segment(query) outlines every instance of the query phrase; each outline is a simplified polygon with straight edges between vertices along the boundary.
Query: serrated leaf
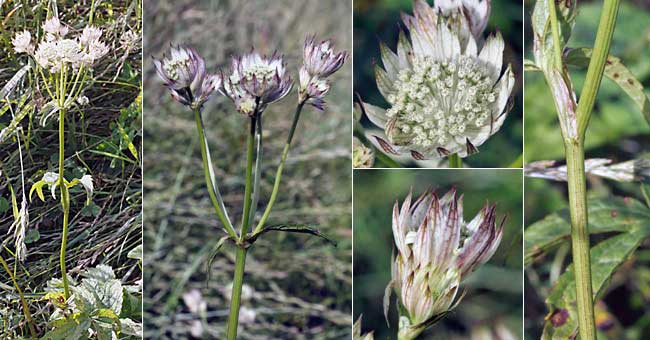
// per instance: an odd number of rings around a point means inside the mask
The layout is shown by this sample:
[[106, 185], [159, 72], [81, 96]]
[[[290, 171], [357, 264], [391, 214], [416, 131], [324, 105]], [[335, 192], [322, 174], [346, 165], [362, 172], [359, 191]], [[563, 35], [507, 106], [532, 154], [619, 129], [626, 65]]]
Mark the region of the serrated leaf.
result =
[[43, 340], [58, 340], [81, 339], [86, 338], [88, 334], [88, 330], [91, 324], [90, 319], [86, 316], [81, 316], [76, 318], [70, 317], [71, 318], [62, 319], [60, 323], [56, 325], [54, 330], [47, 332], [44, 336], [39, 339]]
[[120, 319], [121, 329], [121, 334], [126, 335], [134, 336], [138, 337], [142, 337], [143, 333], [143, 327], [141, 323], [138, 323], [130, 319]]
[[[616, 198], [609, 198], [590, 200], [588, 205], [589, 227], [589, 232], [593, 234], [616, 231], [628, 231], [645, 224], [650, 220], [650, 209], [639, 201], [629, 198]], [[564, 242], [568, 242], [570, 238], [570, 218], [568, 209], [563, 209], [531, 225], [525, 230], [524, 251], [524, 260], [526, 265], [530, 264], [534, 259], [544, 254], [550, 249]]]
[[337, 247], [337, 243], [335, 241], [321, 233], [315, 226], [306, 225], [302, 224], [296, 225], [281, 225], [269, 226], [265, 227], [260, 231], [256, 234], [250, 235], [246, 238], [247, 242], [254, 243], [258, 237], [265, 233], [273, 231], [296, 233], [310, 234], [319, 237]]
[[[644, 87], [621, 61], [620, 59], [614, 56], [608, 56], [605, 67], [605, 75], [622, 89], [635, 103], [640, 110], [649, 125], [650, 123], [650, 99], [644, 91]], [[565, 56], [565, 62], [569, 65], [580, 67], [588, 67], [592, 54], [592, 49], [588, 48], [576, 48], [568, 51]]]
[[[650, 236], [650, 229], [645, 227], [636, 228], [605, 240], [593, 247], [590, 252], [592, 275], [592, 285], [595, 299], [606, 290], [609, 281], [616, 270], [630, 255], [644, 239]], [[549, 311], [545, 325], [542, 340], [556, 340], [572, 338], [576, 334], [578, 325], [573, 266], [571, 265], [559, 279], [546, 300]]]

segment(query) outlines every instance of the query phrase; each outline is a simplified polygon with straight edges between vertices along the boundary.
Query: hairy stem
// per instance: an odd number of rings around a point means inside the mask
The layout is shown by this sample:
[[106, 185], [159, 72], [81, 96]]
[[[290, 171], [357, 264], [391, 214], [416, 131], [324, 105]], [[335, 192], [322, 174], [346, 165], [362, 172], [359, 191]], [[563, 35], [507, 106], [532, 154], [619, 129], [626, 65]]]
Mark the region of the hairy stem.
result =
[[197, 129], [200, 145], [205, 179], [208, 191], [212, 204], [216, 212], [226, 231], [233, 239], [237, 238], [236, 232], [229, 219], [222, 201], [220, 198], [220, 194], [216, 188], [216, 186], [212, 179], [214, 176], [206, 138], [205, 139], [204, 127], [200, 109], [194, 110]]
[[0, 263], [10, 277], [19, 296], [25, 317], [27, 321], [31, 336], [36, 339], [37, 333], [34, 325], [34, 321], [30, 312], [29, 307], [24, 297], [24, 294], [17, 281], [13, 273], [4, 259], [0, 255]]
[[568, 180], [568, 190], [570, 207], [571, 229], [572, 253], [575, 277], [576, 295], [578, 311], [578, 321], [581, 339], [588, 340], [596, 339], [591, 273], [587, 207], [586, 186], [586, 178], [584, 164], [584, 147], [581, 141], [566, 141], [565, 145]]
[[285, 144], [279, 165], [277, 170], [271, 197], [264, 212], [262, 217], [254, 230], [254, 234], [258, 233], [263, 228], [266, 221], [269, 216], [278, 194], [280, 182], [284, 164], [288, 155], [289, 150], [291, 142], [293, 138], [305, 101], [302, 101], [297, 105], [292, 124], [287, 140]]
[[233, 278], [230, 309], [227, 328], [227, 340], [236, 340], [238, 324], [238, 320], [243, 282], [247, 249], [242, 246], [238, 246], [236, 253], [235, 273]]
[[462, 159], [457, 155], [459, 154], [453, 154], [449, 156], [448, 155], [449, 168], [462, 168]]

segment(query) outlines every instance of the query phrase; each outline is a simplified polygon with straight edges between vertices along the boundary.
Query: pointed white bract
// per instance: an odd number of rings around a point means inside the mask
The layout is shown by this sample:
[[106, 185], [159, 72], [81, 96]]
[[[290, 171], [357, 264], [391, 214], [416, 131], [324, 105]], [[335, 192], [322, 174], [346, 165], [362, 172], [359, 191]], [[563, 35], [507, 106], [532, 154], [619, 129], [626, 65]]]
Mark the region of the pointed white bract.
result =
[[[403, 20], [408, 30], [410, 41], [403, 32], [400, 35], [396, 54], [382, 43], [381, 50], [383, 67], [376, 66], [375, 71], [378, 89], [391, 106], [387, 110], [363, 108], [371, 121], [384, 130], [384, 134], [376, 134], [373, 142], [387, 153], [398, 155], [406, 154], [417, 160], [436, 158], [454, 154], [464, 157], [477, 151], [478, 147], [499, 130], [506, 117], [506, 109], [515, 81], [510, 65], [502, 74], [504, 42], [500, 33], [490, 36], [480, 49], [479, 47], [489, 8], [482, 8], [479, 1], [474, 7], [476, 19], [471, 17], [466, 7], [477, 1], [439, 1], [433, 8], [422, 0], [414, 2], [414, 16], [403, 15]], [[455, 3], [463, 5], [451, 6]]]
[[24, 31], [19, 33], [12, 39], [12, 43], [14, 47], [14, 51], [17, 53], [22, 53], [33, 54], [35, 48], [31, 41], [31, 35], [29, 31]]
[[305, 101], [320, 110], [324, 109], [324, 96], [329, 90], [330, 86], [326, 79], [341, 68], [347, 59], [348, 55], [345, 51], [337, 53], [332, 49], [332, 44], [330, 40], [326, 40], [319, 43], [315, 43], [315, 36], [311, 36], [306, 39], [303, 50], [303, 65], [300, 70], [299, 76], [300, 80], [299, 101]]
[[219, 75], [207, 73], [204, 59], [192, 48], [185, 46], [172, 46], [169, 51], [169, 55], [165, 55], [160, 59], [153, 59], [154, 65], [158, 74], [170, 91], [173, 99], [194, 109], [201, 108], [204, 103], [208, 100], [214, 91], [222, 87], [222, 80]]
[[414, 203], [410, 193], [400, 208], [398, 202], [394, 204], [392, 223], [393, 234], [396, 247], [392, 269], [392, 285], [407, 315], [400, 315], [400, 332], [422, 332], [421, 327], [437, 319], [455, 307], [460, 283], [479, 266], [489, 260], [497, 249], [503, 234], [503, 221], [497, 226], [495, 207], [487, 205], [469, 222], [464, 222], [462, 196], [458, 198], [454, 188], [440, 199], [433, 191], [424, 192]]
[[370, 332], [365, 334], [362, 334], [361, 327], [362, 329], [362, 316], [360, 316], [355, 322], [353, 326], [353, 340], [374, 340], [374, 332]]
[[286, 66], [281, 55], [274, 53], [270, 58], [262, 55], [253, 50], [249, 53], [232, 59], [232, 67], [228, 76], [224, 77], [223, 88], [222, 92], [235, 103], [237, 109], [241, 114], [252, 116], [257, 108], [258, 113], [263, 112], [267, 105], [277, 101], [285, 97], [289, 92], [293, 86], [293, 82], [286, 70]]

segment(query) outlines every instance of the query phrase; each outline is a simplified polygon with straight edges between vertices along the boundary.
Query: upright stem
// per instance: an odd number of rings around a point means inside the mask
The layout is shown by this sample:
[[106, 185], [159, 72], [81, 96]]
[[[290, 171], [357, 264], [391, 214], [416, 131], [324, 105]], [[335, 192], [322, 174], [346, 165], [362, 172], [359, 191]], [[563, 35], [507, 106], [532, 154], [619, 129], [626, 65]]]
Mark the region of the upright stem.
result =
[[247, 140], [247, 156], [244, 201], [244, 206], [242, 218], [242, 224], [240, 236], [237, 246], [234, 277], [233, 278], [230, 309], [227, 330], [227, 340], [235, 340], [237, 335], [239, 311], [241, 302], [241, 296], [247, 249], [243, 242], [248, 231], [250, 219], [252, 185], [253, 179], [252, 175], [257, 117], [258, 112], [255, 109], [255, 113], [251, 119], [251, 123], [249, 133]]
[[257, 116], [256, 118], [257, 111], [251, 119], [250, 130], [247, 139], [247, 158], [245, 180], [244, 206], [243, 210], [241, 231], [240, 235], [240, 239], [242, 242], [245, 238], [249, 228], [250, 211], [251, 207], [252, 182], [253, 176], [252, 176], [254, 152], [254, 147], [256, 128]]
[[277, 170], [271, 197], [264, 212], [262, 217], [256, 227], [253, 233], [257, 233], [263, 228], [266, 221], [269, 216], [276, 199], [277, 199], [277, 194], [279, 190], [279, 187], [284, 164], [288, 155], [289, 150], [290, 146], [292, 140], [299, 120], [302, 109], [306, 101], [301, 101], [297, 106], [287, 140], [285, 144], [279, 165]]
[[448, 156], [449, 168], [462, 168], [462, 159], [457, 155], [459, 154], [453, 154]]
[[568, 180], [568, 190], [570, 207], [571, 229], [572, 252], [575, 277], [576, 295], [578, 311], [578, 321], [581, 339], [588, 340], [596, 339], [592, 285], [591, 280], [590, 247], [588, 227], [587, 201], [586, 194], [586, 179], [584, 163], [584, 147], [581, 141], [566, 141], [565, 146]]
[[236, 258], [235, 271], [233, 279], [232, 287], [230, 311], [228, 320], [227, 333], [227, 340], [235, 340], [237, 335], [238, 321], [239, 311], [240, 307], [244, 273], [247, 249], [243, 247], [238, 247], [236, 253]]
[[64, 166], [65, 144], [65, 109], [61, 108], [59, 118], [59, 187], [61, 191], [61, 203], [63, 211], [63, 226], [60, 256], [60, 266], [62, 274], [62, 280], [64, 288], [64, 295], [67, 300], [70, 296], [65, 259], [67, 243], [69, 218], [69, 210], [70, 208], [68, 192], [64, 180]]
[[24, 297], [24, 294], [17, 282], [13, 273], [4, 259], [0, 255], [0, 263], [10, 277], [19, 296], [25, 317], [27, 321], [31, 336], [36, 339], [37, 333], [34, 325], [34, 321], [30, 312], [29, 307]]
[[227, 233], [234, 239], [237, 237], [234, 229], [226, 214], [225, 208], [218, 198], [219, 193], [215, 191], [215, 185], [212, 180], [213, 175], [211, 161], [208, 155], [208, 147], [204, 132], [204, 128], [200, 109], [194, 110], [197, 129], [200, 145], [205, 179], [209, 195], [214, 208]]

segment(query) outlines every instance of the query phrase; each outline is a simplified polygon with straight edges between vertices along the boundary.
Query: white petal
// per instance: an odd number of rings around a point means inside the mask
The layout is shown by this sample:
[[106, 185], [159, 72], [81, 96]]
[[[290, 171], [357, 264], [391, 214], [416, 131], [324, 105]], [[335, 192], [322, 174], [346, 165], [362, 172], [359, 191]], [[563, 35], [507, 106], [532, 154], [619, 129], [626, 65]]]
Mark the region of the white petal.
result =
[[508, 112], [504, 112], [504, 110], [510, 97], [513, 88], [515, 83], [514, 75], [511, 69], [511, 66], [509, 65], [505, 73], [504, 73], [496, 86], [499, 92], [497, 101], [495, 102], [495, 106], [493, 114], [493, 121], [491, 135], [495, 134], [501, 127], [506, 117]]

